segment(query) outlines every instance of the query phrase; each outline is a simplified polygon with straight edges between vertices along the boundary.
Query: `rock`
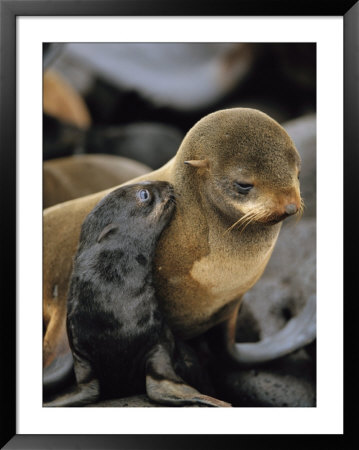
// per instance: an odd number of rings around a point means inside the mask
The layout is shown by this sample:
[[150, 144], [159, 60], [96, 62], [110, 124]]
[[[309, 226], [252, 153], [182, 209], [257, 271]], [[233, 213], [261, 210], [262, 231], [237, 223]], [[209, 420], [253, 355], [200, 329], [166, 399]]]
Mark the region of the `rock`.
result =
[[64, 157], [72, 155], [75, 153], [83, 153], [84, 149], [84, 144], [86, 135], [86, 131], [70, 123], [63, 122], [52, 116], [45, 113], [43, 115], [43, 159], [46, 160]]
[[[273, 334], [281, 329], [291, 317], [295, 316], [304, 305], [309, 296], [316, 293], [316, 257], [315, 253], [316, 243], [316, 223], [314, 218], [303, 219], [297, 224], [291, 223], [282, 227], [277, 243], [269, 263], [263, 275], [256, 285], [244, 295], [243, 306], [250, 311], [260, 330], [260, 337], [264, 338]], [[248, 342], [253, 338], [248, 334]], [[242, 317], [240, 312], [238, 326]]]
[[310, 357], [303, 349], [293, 354], [259, 369], [229, 370], [226, 371], [216, 377], [216, 387], [221, 398], [231, 402], [233, 406], [250, 407], [312, 407], [316, 406], [316, 397], [315, 374], [313, 371], [313, 362]]
[[85, 148], [87, 153], [104, 153], [127, 157], [145, 164], [153, 169], [157, 169], [169, 161], [176, 153], [180, 145], [183, 138], [183, 133], [179, 131], [176, 127], [159, 123], [134, 123], [132, 124], [114, 127], [95, 127], [87, 133]]
[[89, 405], [87, 407], [159, 407], [163, 405], [153, 402], [148, 398], [146, 394], [142, 394], [140, 395], [122, 398], [103, 401]]
[[65, 46], [56, 62], [55, 67], [66, 75], [70, 68], [72, 77], [77, 81], [79, 89], [88, 89], [89, 83], [87, 78], [74, 73], [73, 67], [78, 68], [89, 76], [103, 78], [118, 88], [138, 92], [156, 105], [170, 106], [180, 110], [189, 110], [208, 106], [220, 99], [229, 92], [245, 77], [251, 68], [256, 54], [256, 49], [253, 45], [240, 43], [214, 43], [210, 44], [194, 43], [96, 43], [82, 44], [72, 43]]
[[[162, 407], [167, 406], [155, 402], [150, 400], [146, 394], [142, 394], [140, 395], [123, 398], [103, 401], [93, 404], [87, 406], [91, 407]], [[189, 405], [186, 407], [201, 407], [198, 405]]]

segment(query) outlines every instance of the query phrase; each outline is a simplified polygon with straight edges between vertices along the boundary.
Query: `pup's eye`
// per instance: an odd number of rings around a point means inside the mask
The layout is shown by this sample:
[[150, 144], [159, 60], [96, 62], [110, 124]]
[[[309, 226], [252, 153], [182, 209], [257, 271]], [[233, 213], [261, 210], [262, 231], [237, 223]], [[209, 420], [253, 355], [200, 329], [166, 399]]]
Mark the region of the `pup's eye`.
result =
[[140, 200], [140, 201], [145, 202], [149, 200], [150, 198], [150, 194], [148, 190], [146, 189], [140, 189], [142, 190], [138, 191], [137, 195]]
[[237, 190], [240, 194], [244, 194], [245, 195], [249, 193], [249, 192], [253, 187], [253, 185], [251, 184], [238, 182], [234, 182], [234, 185]]

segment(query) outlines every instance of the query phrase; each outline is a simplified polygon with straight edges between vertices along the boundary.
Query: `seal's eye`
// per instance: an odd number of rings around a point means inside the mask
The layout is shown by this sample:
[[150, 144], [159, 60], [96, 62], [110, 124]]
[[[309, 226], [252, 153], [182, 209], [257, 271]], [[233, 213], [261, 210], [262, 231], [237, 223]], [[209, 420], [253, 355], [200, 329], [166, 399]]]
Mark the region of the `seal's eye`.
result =
[[142, 190], [138, 191], [137, 195], [140, 200], [140, 201], [145, 202], [149, 200], [150, 198], [150, 194], [148, 190], [146, 189], [140, 189]]
[[238, 192], [241, 194], [247, 195], [249, 192], [253, 187], [253, 185], [251, 184], [238, 182], [234, 182], [234, 185]]

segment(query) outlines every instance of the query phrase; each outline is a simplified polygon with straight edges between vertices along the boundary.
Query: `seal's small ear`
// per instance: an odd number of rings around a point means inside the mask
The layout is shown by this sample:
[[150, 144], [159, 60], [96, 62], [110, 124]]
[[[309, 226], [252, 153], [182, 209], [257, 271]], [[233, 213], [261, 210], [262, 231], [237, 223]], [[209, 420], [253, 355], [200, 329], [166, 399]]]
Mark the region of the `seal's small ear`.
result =
[[208, 169], [209, 167], [209, 161], [206, 159], [202, 159], [204, 160], [192, 160], [184, 161], [184, 164], [186, 164], [196, 168], [204, 168]]
[[98, 244], [101, 240], [114, 230], [119, 228], [119, 225], [115, 223], [111, 223], [105, 227], [100, 234], [97, 239]]

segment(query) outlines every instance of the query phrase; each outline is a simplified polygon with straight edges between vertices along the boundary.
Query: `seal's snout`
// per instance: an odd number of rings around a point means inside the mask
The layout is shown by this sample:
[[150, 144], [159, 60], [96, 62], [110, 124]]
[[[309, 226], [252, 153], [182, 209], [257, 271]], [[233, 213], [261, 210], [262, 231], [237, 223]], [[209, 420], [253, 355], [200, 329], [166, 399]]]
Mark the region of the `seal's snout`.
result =
[[298, 211], [298, 206], [296, 204], [292, 203], [285, 205], [285, 210], [286, 214], [291, 215], [296, 214]]

